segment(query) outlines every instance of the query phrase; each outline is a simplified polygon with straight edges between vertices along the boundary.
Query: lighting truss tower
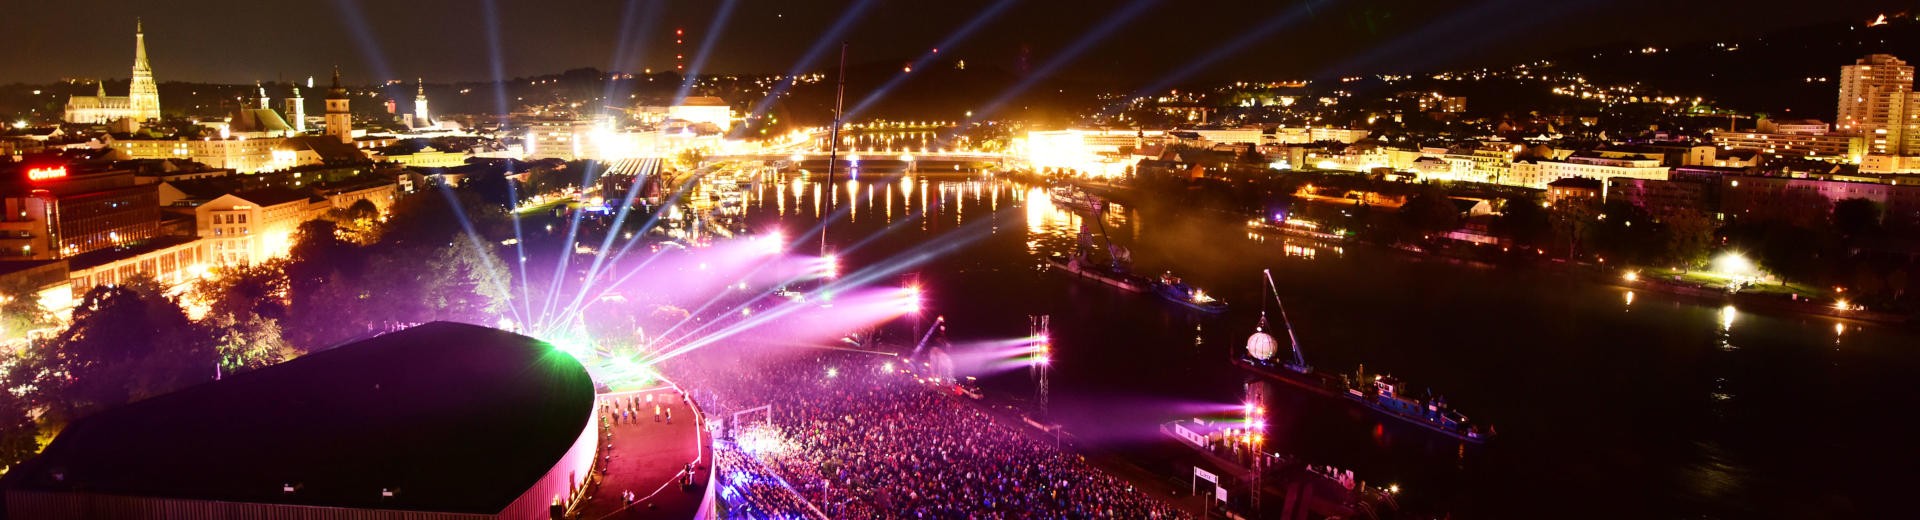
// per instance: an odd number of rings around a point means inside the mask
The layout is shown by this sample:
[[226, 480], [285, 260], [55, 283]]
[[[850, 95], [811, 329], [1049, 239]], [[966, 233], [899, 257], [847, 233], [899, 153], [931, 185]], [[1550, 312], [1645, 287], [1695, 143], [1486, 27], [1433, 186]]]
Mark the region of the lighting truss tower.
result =
[[1250, 465], [1251, 470], [1249, 496], [1249, 505], [1256, 518], [1260, 515], [1266, 457], [1263, 447], [1267, 420], [1266, 405], [1267, 387], [1266, 382], [1256, 380], [1247, 383], [1245, 388], [1246, 420], [1248, 429], [1253, 433], [1247, 445], [1248, 451], [1251, 455]]
[[1030, 375], [1036, 379], [1036, 400], [1043, 415], [1047, 413], [1049, 394], [1049, 377], [1051, 356], [1050, 315], [1030, 315], [1030, 341], [1032, 341], [1031, 352]]

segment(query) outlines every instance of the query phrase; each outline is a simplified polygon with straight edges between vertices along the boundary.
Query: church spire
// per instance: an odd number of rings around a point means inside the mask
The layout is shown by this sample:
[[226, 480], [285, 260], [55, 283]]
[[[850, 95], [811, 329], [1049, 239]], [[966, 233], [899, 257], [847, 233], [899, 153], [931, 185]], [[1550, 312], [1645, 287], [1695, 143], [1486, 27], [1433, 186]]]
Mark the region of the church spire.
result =
[[135, 71], [151, 71], [144, 42], [144, 35], [143, 24], [139, 18], [136, 18], [136, 60], [134, 66]]
[[424, 88], [424, 82], [423, 78], [417, 78], [418, 89], [417, 92], [417, 96], [423, 98], [425, 97]]
[[327, 99], [346, 99], [348, 96], [348, 90], [342, 86], [340, 76], [340, 70], [338, 66], [334, 66], [331, 89], [329, 89]]

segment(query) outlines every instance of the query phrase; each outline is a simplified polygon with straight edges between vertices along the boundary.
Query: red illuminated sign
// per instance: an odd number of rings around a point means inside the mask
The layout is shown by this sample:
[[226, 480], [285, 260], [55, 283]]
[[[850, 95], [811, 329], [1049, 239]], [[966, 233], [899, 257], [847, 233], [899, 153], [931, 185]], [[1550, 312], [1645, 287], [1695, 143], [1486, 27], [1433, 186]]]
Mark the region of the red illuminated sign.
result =
[[49, 167], [47, 168], [34, 168], [28, 170], [28, 179], [36, 181], [51, 179], [68, 177], [68, 171], [66, 167]]

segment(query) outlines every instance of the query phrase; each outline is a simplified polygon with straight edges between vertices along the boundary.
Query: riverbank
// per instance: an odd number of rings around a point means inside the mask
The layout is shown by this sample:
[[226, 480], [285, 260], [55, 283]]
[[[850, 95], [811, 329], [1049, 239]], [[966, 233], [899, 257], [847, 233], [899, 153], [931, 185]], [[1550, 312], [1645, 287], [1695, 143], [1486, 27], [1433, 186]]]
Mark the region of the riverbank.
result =
[[[1542, 268], [1604, 285], [1633, 290], [1642, 290], [1696, 302], [1709, 302], [1733, 305], [1743, 311], [1787, 315], [1817, 316], [1893, 325], [1911, 326], [1916, 322], [1911, 314], [1860, 309], [1850, 305], [1846, 308], [1808, 296], [1797, 296], [1791, 291], [1737, 292], [1641, 277], [1634, 281], [1627, 280], [1623, 271], [1613, 270], [1599, 265], [1548, 258], [1539, 255], [1525, 256], [1509, 254], [1493, 259], [1480, 255], [1459, 254], [1452, 248], [1418, 248], [1410, 246], [1381, 244], [1347, 238], [1338, 240], [1339, 246], [1362, 245], [1420, 258], [1462, 263], [1479, 268], [1500, 268], [1520, 264]], [[1074, 182], [1075, 186], [1097, 196], [1135, 207], [1152, 204], [1137, 189], [1128, 186], [1104, 182], [1079, 180]], [[1326, 234], [1280, 226], [1261, 226], [1257, 230], [1326, 243], [1331, 242]], [[1258, 219], [1259, 215], [1247, 215], [1217, 208], [1203, 208], [1212, 212], [1230, 216]]]

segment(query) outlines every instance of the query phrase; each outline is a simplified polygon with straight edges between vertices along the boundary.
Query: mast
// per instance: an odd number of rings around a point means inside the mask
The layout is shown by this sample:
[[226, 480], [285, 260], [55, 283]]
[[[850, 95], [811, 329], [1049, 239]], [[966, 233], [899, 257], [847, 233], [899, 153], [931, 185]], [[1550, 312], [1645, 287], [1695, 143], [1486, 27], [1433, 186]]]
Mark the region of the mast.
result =
[[1303, 368], [1307, 366], [1304, 360], [1304, 356], [1285, 311], [1283, 301], [1279, 299], [1277, 288], [1274, 283], [1270, 270], [1262, 269], [1267, 282], [1267, 289], [1272, 291], [1273, 298], [1276, 303], [1283, 325], [1286, 329], [1294, 357], [1295, 364]]
[[[844, 95], [846, 80], [845, 69], [848, 44], [843, 41], [840, 55], [833, 123], [830, 132], [830, 151], [825, 190], [828, 196], [826, 213], [831, 214], [835, 206], [834, 199], [836, 188], [834, 184], [834, 175], [837, 162], [837, 155], [838, 135], [842, 122]], [[825, 257], [828, 253], [827, 231], [830, 227], [829, 223], [823, 220], [821, 232], [821, 256]]]
[[1100, 232], [1102, 240], [1106, 242], [1110, 269], [1117, 271], [1121, 267], [1114, 244], [1109, 233], [1104, 226], [1104, 212], [1107, 204], [1096, 204], [1091, 195], [1080, 190], [1079, 196], [1088, 204], [1090, 219], [1094, 221]]

